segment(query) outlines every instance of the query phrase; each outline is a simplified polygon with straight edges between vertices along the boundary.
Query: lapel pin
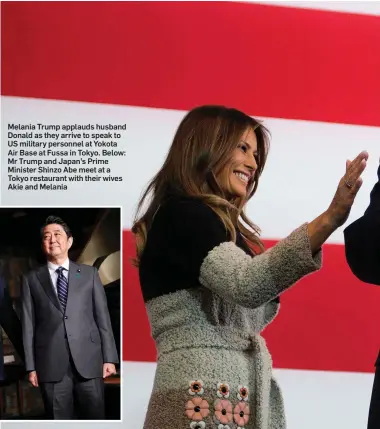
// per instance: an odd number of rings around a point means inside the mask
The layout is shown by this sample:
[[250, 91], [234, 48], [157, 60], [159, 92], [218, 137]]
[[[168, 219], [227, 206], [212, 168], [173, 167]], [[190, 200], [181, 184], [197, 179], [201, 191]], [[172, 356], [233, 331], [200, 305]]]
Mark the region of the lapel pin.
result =
[[80, 278], [80, 271], [82, 270], [78, 269], [77, 268], [76, 278]]

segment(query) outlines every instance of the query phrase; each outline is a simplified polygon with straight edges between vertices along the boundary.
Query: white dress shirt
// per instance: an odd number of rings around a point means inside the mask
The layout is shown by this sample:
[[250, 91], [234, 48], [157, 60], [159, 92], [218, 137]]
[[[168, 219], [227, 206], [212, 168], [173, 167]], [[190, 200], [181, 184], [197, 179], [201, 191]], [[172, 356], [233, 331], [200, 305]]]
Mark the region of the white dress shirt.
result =
[[49, 261], [47, 265], [48, 265], [49, 274], [50, 274], [53, 286], [56, 293], [57, 295], [57, 283], [58, 275], [55, 271], [61, 266], [66, 269], [64, 271], [63, 269], [63, 274], [66, 278], [68, 281], [69, 267], [69, 259], [65, 259], [67, 260], [61, 265], [56, 265]]

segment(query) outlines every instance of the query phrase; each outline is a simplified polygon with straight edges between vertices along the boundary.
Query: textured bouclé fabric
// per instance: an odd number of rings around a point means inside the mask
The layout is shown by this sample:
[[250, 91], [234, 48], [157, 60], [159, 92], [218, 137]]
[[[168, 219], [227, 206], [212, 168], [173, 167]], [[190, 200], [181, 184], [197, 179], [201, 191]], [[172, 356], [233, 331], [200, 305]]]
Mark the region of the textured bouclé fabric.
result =
[[207, 255], [201, 267], [200, 282], [222, 296], [228, 301], [237, 303], [246, 307], [256, 308], [269, 301], [289, 287], [307, 273], [318, 269], [322, 260], [319, 252], [315, 258], [312, 257], [307, 232], [307, 224], [303, 224], [288, 237], [266, 252], [252, 259], [231, 242], [226, 242], [215, 248]]
[[253, 258], [235, 244], [224, 240], [206, 252], [198, 270], [199, 278], [193, 288], [181, 288], [181, 278], [172, 292], [162, 294], [146, 301], [146, 307], [158, 353], [157, 368], [152, 392], [143, 429], [189, 428], [194, 429], [286, 429], [286, 424], [283, 400], [280, 389], [272, 374], [272, 359], [260, 332], [277, 316], [279, 305], [275, 298], [302, 277], [320, 268], [321, 264], [321, 252], [312, 257], [306, 224], [300, 227], [270, 250]]

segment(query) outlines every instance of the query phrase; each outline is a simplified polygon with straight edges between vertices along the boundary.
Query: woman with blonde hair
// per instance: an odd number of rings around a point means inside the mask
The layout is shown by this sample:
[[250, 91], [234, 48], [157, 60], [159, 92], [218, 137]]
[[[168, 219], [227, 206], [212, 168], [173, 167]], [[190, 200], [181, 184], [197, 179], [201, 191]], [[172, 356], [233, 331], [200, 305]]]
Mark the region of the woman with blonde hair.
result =
[[[321, 267], [321, 247], [331, 233], [345, 222], [362, 181], [361, 176], [369, 154], [363, 152], [350, 164], [346, 163], [346, 171], [327, 210], [310, 223], [306, 222], [266, 252], [258, 236], [259, 230], [245, 215], [245, 206], [256, 190], [268, 155], [269, 133], [261, 123], [238, 110], [219, 106], [201, 106], [190, 111], [181, 122], [163, 166], [150, 183], [140, 202], [133, 229], [136, 239], [140, 281], [153, 336], [158, 352], [156, 375], [143, 429], [238, 429], [282, 429], [286, 427], [282, 395], [278, 385], [272, 374], [272, 361], [261, 332], [277, 315], [279, 308], [279, 295], [303, 277]], [[149, 202], [143, 214], [139, 214], [149, 196]]]

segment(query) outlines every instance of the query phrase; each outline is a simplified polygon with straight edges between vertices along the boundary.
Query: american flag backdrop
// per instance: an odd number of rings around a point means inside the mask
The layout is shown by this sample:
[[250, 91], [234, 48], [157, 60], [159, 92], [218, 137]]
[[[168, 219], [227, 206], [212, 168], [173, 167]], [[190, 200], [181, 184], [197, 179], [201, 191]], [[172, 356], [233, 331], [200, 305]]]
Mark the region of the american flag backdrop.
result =
[[[2, 2], [2, 120], [23, 123], [31, 120], [49, 123], [127, 123], [125, 147], [128, 155], [122, 160], [123, 183], [91, 186], [78, 185], [73, 192], [14, 193], [2, 186], [1, 204], [39, 204], [122, 205], [124, 226], [123, 319], [123, 419], [128, 429], [141, 429], [153, 380], [156, 355], [139, 287], [137, 271], [128, 262], [135, 251], [130, 229], [137, 202], [145, 185], [162, 164], [177, 126], [187, 110], [201, 104], [222, 104], [237, 108], [263, 120], [272, 133], [270, 155], [257, 194], [248, 205], [248, 215], [261, 229], [266, 246], [270, 247], [302, 223], [313, 219], [328, 207], [345, 168], [345, 162], [366, 148], [370, 156], [363, 184], [346, 225], [361, 216], [369, 203], [369, 193], [377, 179], [376, 173], [380, 155], [380, 4], [375, 2], [284, 2], [259, 4], [255, 2]], [[380, 345], [380, 289], [357, 280], [350, 271], [345, 259], [342, 227], [325, 243], [323, 268], [283, 294], [280, 315], [263, 333], [273, 357], [275, 373], [283, 390], [290, 429], [365, 429], [372, 384], [374, 365]], [[4, 169], [6, 152], [4, 139], [1, 164]]]

